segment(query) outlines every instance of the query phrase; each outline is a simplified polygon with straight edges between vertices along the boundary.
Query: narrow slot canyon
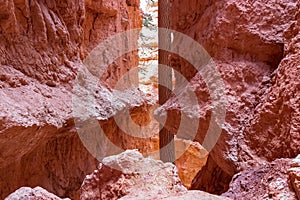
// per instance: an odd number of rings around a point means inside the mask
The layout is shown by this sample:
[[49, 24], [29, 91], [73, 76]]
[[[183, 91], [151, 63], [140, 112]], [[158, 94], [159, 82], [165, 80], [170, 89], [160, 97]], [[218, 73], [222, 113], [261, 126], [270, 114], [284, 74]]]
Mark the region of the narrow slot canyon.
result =
[[226, 200], [253, 199], [296, 200], [300, 198], [300, 0], [259, 0], [255, 1], [211, 0], [66, 0], [60, 1], [38, 0], [23, 1], [17, 0], [2, 0], [0, 4], [0, 157], [0, 199], [11, 200], [58, 200], [129, 199], [133, 200], [156, 199], [222, 199]]

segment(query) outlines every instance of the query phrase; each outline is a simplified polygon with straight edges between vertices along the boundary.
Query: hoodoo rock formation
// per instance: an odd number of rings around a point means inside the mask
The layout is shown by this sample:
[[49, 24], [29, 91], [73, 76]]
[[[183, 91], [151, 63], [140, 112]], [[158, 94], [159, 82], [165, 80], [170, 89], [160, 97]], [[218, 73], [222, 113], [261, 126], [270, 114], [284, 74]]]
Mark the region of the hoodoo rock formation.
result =
[[[157, 98], [143, 93], [138, 87], [138, 70], [133, 70], [121, 90], [115, 89], [124, 75], [139, 65], [138, 51], [134, 50], [117, 58], [107, 66], [107, 70], [96, 78], [86, 71], [86, 62], [96, 64], [89, 57], [94, 48], [116, 33], [143, 27], [139, 0], [56, 0], [0, 0], [0, 199], [58, 199], [62, 198], [81, 199], [281, 199], [300, 199], [300, 27], [300, 0], [250, 0], [246, 1], [224, 0], [170, 0], [170, 10], [171, 28], [187, 36], [206, 50], [208, 54], [197, 57], [199, 51], [174, 34], [172, 38], [175, 48], [185, 47], [184, 53], [191, 55], [190, 60], [170, 52], [170, 66], [184, 77], [189, 85], [175, 72], [174, 94], [166, 103], [155, 110]], [[178, 174], [175, 165], [143, 157], [142, 153], [157, 158], [158, 146], [158, 123], [151, 124], [150, 129], [142, 129], [153, 121], [153, 116], [161, 120], [167, 116], [165, 127], [176, 135], [176, 154], [183, 149], [187, 150], [174, 162], [178, 167]], [[205, 143], [208, 129], [210, 136], [217, 141], [211, 150]], [[212, 66], [216, 68], [220, 76], [205, 70]], [[126, 45], [130, 43], [138, 44], [138, 39], [128, 38]], [[98, 59], [108, 60], [108, 54], [100, 54]], [[193, 138], [191, 130], [196, 124], [197, 129]], [[185, 128], [177, 134], [183, 120]], [[122, 153], [119, 149], [138, 149], [139, 153], [135, 150], [129, 150]], [[134, 130], [138, 132], [138, 136], [127, 134]], [[151, 49], [158, 44], [154, 43], [150, 47], [152, 53], [158, 51]], [[196, 96], [196, 101], [190, 100], [193, 92]], [[224, 114], [225, 123], [217, 117]], [[158, 86], [149, 79], [149, 85]], [[116, 45], [112, 49], [123, 50]], [[222, 112], [213, 112], [222, 107]], [[208, 145], [215, 143], [209, 139]]]

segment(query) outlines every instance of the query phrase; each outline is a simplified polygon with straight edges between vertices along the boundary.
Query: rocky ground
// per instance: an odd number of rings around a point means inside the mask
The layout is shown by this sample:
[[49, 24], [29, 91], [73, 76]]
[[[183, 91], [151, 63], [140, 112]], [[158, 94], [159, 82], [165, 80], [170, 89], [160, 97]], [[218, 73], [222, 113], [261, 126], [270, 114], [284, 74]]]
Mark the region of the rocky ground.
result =
[[[293, 160], [289, 159], [279, 159], [271, 163], [266, 163], [259, 167], [250, 168], [236, 175], [233, 179], [229, 190], [221, 196], [217, 196], [196, 190], [187, 190], [182, 184], [177, 173], [177, 169], [175, 165], [148, 158], [144, 158], [137, 150], [128, 150], [118, 155], [104, 158], [92, 174], [86, 176], [80, 190], [80, 199], [84, 200], [101, 199], [142, 199], [202, 199], [206, 200], [221, 199], [279, 199], [296, 199], [299, 194], [299, 176], [289, 179], [289, 175], [294, 176], [295, 170], [299, 172], [300, 166], [299, 157]], [[32, 189], [24, 186], [8, 196], [5, 200], [23, 199], [36, 200], [45, 200], [49, 199], [58, 200], [60, 198], [39, 187]], [[298, 191], [297, 195], [294, 191]]]
[[[128, 150], [121, 154], [103, 159], [96, 170], [91, 174], [86, 176], [80, 190], [80, 199], [84, 200], [103, 199], [111, 200], [116, 199], [131, 199], [133, 200], [138, 199], [142, 200], [147, 199], [199, 199], [209, 200], [228, 199], [225, 197], [220, 197], [199, 191], [189, 191], [182, 185], [177, 173], [176, 166], [170, 163], [164, 163], [160, 161], [149, 158], [144, 158], [137, 150]], [[39, 187], [33, 189], [23, 187], [10, 195], [4, 200], [13, 200], [17, 198], [22, 198], [32, 200], [42, 200], [51, 199], [56, 200], [61, 199]]]

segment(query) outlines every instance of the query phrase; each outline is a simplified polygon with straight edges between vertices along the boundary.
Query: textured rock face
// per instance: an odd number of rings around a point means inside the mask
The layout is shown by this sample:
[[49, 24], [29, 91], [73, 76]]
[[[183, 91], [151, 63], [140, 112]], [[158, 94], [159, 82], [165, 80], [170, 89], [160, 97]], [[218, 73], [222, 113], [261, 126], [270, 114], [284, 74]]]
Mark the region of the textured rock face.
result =
[[249, 147], [255, 152], [255, 154], [268, 160], [273, 160], [274, 158], [287, 157], [294, 157], [299, 154], [300, 146], [300, 117], [300, 83], [299, 79], [300, 71], [300, 32], [300, 12], [292, 23], [285, 33], [285, 56], [278, 67], [272, 80], [272, 84], [262, 99], [260, 104], [256, 107], [255, 112], [249, 126], [245, 131], [245, 138]]
[[2, 140], [1, 147], [3, 150], [1, 156], [0, 180], [1, 188], [0, 193], [3, 198], [13, 191], [21, 186], [25, 185], [33, 187], [40, 186], [60, 196], [72, 196], [73, 198], [78, 195], [77, 192], [87, 172], [91, 172], [96, 165], [96, 160], [90, 155], [82, 144], [73, 126], [58, 129], [56, 126], [44, 126], [42, 127], [34, 126], [29, 128], [19, 127], [15, 127], [7, 129], [1, 132], [10, 136], [14, 136], [14, 140], [9, 142]]
[[[194, 180], [191, 188], [213, 188], [211, 192], [220, 193], [220, 180], [227, 181], [222, 188], [228, 188], [229, 178], [239, 171], [265, 160], [271, 161], [281, 157], [295, 157], [299, 152], [299, 134], [300, 130], [299, 115], [299, 64], [299, 20], [299, 2], [294, 0], [288, 1], [231, 1], [203, 1], [191, 0], [189, 1], [172, 1], [172, 28], [189, 36], [202, 45], [212, 57], [225, 85], [225, 90], [227, 102], [226, 111], [226, 122], [222, 126], [222, 133], [216, 145], [210, 153], [212, 161], [203, 168], [201, 174], [209, 174], [213, 168], [219, 167], [218, 176], [205, 176]], [[163, 111], [168, 111], [169, 122], [165, 126], [176, 134], [181, 116], [189, 118], [193, 114], [199, 119], [199, 128], [195, 140], [202, 143], [208, 129], [212, 110], [211, 99], [208, 89], [204, 80], [191, 65], [181, 58], [172, 55], [171, 60], [172, 67], [177, 70], [191, 82], [193, 91], [197, 94], [199, 104], [201, 108], [200, 114], [195, 112], [194, 107], [188, 104], [179, 105], [176, 98], [170, 99], [161, 109], [157, 117], [163, 116]], [[176, 76], [176, 87], [180, 88], [182, 80]], [[182, 97], [186, 96], [183, 90]]]
[[[86, 8], [85, 19], [82, 25], [83, 31], [83, 39], [81, 49], [81, 57], [85, 58], [88, 53], [93, 49], [101, 42], [112, 35], [112, 33], [126, 31], [132, 29], [136, 29], [142, 27], [142, 16], [140, 12], [140, 6], [139, 0], [135, 0], [99, 1], [87, 0], [85, 2]], [[138, 66], [138, 61], [137, 50], [133, 52], [128, 53], [121, 57], [115, 60], [108, 68], [107, 72], [102, 75], [101, 80], [105, 82], [108, 86], [114, 87], [120, 77], [134, 67]], [[137, 71], [135, 71], [135, 76], [131, 76], [131, 82], [137, 84]]]
[[175, 164], [178, 170], [178, 174], [181, 181], [183, 185], [189, 189], [191, 188], [192, 182], [194, 178], [200, 169], [205, 165], [207, 161], [208, 153], [198, 142], [191, 142], [187, 140], [181, 140], [177, 138], [175, 138], [175, 149], [176, 150], [181, 152], [176, 152], [174, 153], [181, 156], [177, 156], [178, 158], [175, 162]]
[[[0, 96], [0, 195], [1, 199], [24, 184], [33, 187], [38, 185], [62, 197], [79, 198], [79, 188], [86, 174], [91, 173], [98, 163], [86, 148], [103, 156], [110, 152], [106, 145], [101, 146], [98, 142], [110, 140], [116, 146], [122, 148], [137, 148], [143, 153], [158, 148], [157, 136], [144, 139], [127, 135], [112, 116], [119, 116], [119, 123], [127, 127], [129, 119], [124, 108], [129, 108], [131, 117], [140, 126], [148, 124], [153, 102], [146, 100], [137, 90], [131, 89], [121, 92], [115, 97], [112, 89], [95, 84], [90, 91], [97, 101], [96, 110], [91, 111], [91, 116], [100, 120], [86, 128], [83, 136], [89, 136], [87, 140], [88, 145], [84, 146], [76, 132], [72, 111], [72, 95], [73, 83], [78, 69], [82, 68], [83, 61], [96, 45], [115, 33], [141, 26], [138, 0], [96, 1], [71, 0], [61, 1], [39, 0], [24, 1], [18, 0], [0, 1]], [[205, 47], [214, 60], [224, 82], [227, 100], [226, 113], [226, 122], [222, 127], [222, 133], [215, 147], [210, 153], [206, 166], [202, 168], [202, 164], [191, 163], [192, 169], [202, 169], [191, 184], [191, 188], [219, 194], [227, 190], [230, 179], [234, 174], [251, 166], [260, 166], [265, 160], [270, 161], [282, 157], [295, 157], [299, 152], [300, 147], [299, 96], [299, 46], [300, 40], [299, 29], [299, 1], [262, 0], [241, 2], [232, 0], [210, 1], [189, 0], [185, 1], [173, 0], [172, 5], [172, 28], [186, 34]], [[199, 118], [199, 127], [195, 141], [203, 143], [212, 115], [211, 97], [203, 79], [192, 66], [182, 59], [172, 55], [171, 60], [172, 66], [190, 81], [197, 96], [201, 111], [197, 114], [192, 104], [182, 108], [174, 97], [159, 109], [168, 111], [167, 128], [175, 133], [179, 127], [180, 116], [190, 119]], [[93, 183], [105, 188], [104, 197], [120, 197], [128, 193], [125, 198], [137, 198], [144, 199], [144, 195], [155, 198], [159, 195], [163, 198], [204, 198], [220, 198], [199, 192], [191, 192], [183, 191], [176, 193], [173, 189], [154, 193], [130, 193], [134, 190], [144, 190], [144, 186], [136, 184], [143, 178], [122, 173], [101, 164], [97, 172], [88, 177], [82, 189], [84, 196], [100, 195], [99, 190], [94, 190]], [[102, 83], [114, 87], [121, 76], [138, 63], [137, 52], [131, 52], [114, 61], [101, 78]], [[188, 155], [177, 160], [177, 165], [182, 166], [180, 174], [188, 187], [195, 172], [185, 168], [193, 153], [201, 151], [197, 148], [186, 151]], [[289, 170], [290, 181], [295, 191], [299, 194], [299, 176], [298, 169]], [[263, 185], [256, 191], [262, 191], [261, 188], [270, 188], [271, 194], [280, 197], [276, 181], [270, 185]], [[266, 165], [268, 169], [254, 168], [267, 174], [285, 161], [280, 161]], [[101, 170], [115, 178], [110, 180], [104, 178], [100, 184], [97, 177]], [[174, 180], [174, 166], [169, 165], [170, 173], [168, 184], [172, 185]], [[245, 190], [233, 181], [232, 185], [240, 192], [233, 195], [243, 196]], [[89, 89], [80, 87], [75, 96], [84, 97]], [[99, 136], [98, 128], [93, 125], [101, 126], [106, 133], [105, 140]], [[86, 98], [78, 103], [83, 106], [90, 105], [93, 98]], [[279, 170], [279, 175], [287, 187], [286, 173]], [[181, 79], [177, 76], [176, 87], [180, 91]], [[282, 194], [289, 195], [289, 188], [285, 187]], [[152, 188], [157, 186], [152, 173]], [[187, 97], [187, 92], [183, 90], [180, 97]], [[246, 177], [253, 172], [244, 171]], [[135, 83], [135, 75], [129, 82]]]
[[[24, 185], [32, 187], [40, 186], [62, 197], [78, 198], [78, 190], [86, 174], [91, 172], [96, 166], [96, 161], [85, 148], [81, 142], [75, 130], [72, 113], [72, 87], [78, 69], [82, 67], [82, 61], [97, 44], [117, 32], [140, 27], [141, 21], [138, 1], [119, 0], [115, 1], [85, 1], [81, 0], [53, 1], [44, 0], [22, 1], [9, 0], [0, 2], [0, 50], [1, 54], [0, 63], [0, 92], [1, 96], [0, 105], [0, 144], [1, 148], [0, 159], [0, 198], [3, 198], [16, 189]], [[120, 59], [117, 64], [111, 66], [101, 79], [106, 80], [108, 85], [114, 86], [121, 75], [136, 65], [138, 61], [137, 52], [132, 52]], [[110, 111], [116, 112], [117, 108], [122, 109], [119, 105], [110, 106], [112, 99], [100, 98], [98, 115], [102, 114], [104, 124], [111, 116]], [[110, 91], [101, 86], [96, 86], [99, 90], [99, 97], [106, 97], [110, 95]], [[107, 134], [111, 134], [119, 130], [113, 126]], [[137, 106], [142, 104], [132, 99], [131, 102]]]
[[128, 150], [123, 153], [115, 156], [105, 158], [96, 170], [92, 174], [87, 176], [82, 185], [81, 190], [81, 199], [116, 199], [131, 193], [136, 193], [145, 192], [150, 190], [153, 195], [161, 193], [167, 196], [171, 194], [187, 190], [181, 184], [177, 172], [176, 167], [170, 163], [169, 164], [165, 164], [160, 161], [156, 161], [148, 158], [144, 158], [138, 151], [132, 150]]
[[300, 198], [300, 155], [298, 155], [292, 162], [291, 167], [288, 172], [289, 174], [290, 181], [293, 188], [297, 195], [298, 199]]
[[135, 150], [127, 150], [121, 154], [105, 158], [95, 171], [85, 179], [81, 188], [81, 194], [80, 198], [84, 200], [93, 199], [163, 199], [227, 199], [224, 197], [220, 197], [197, 191], [187, 191], [185, 187], [182, 186], [178, 176], [176, 167], [170, 163], [166, 163], [148, 158], [143, 158], [142, 154]]
[[289, 180], [288, 172], [291, 163], [291, 159], [279, 159], [271, 163], [266, 163], [261, 166], [247, 169], [240, 173], [234, 176], [232, 181], [230, 185], [230, 189], [224, 194], [221, 195], [234, 199], [278, 199], [276, 200], [285, 199], [297, 199], [296, 195], [291, 186]]
[[[27, 187], [23, 187], [10, 194], [7, 198], [6, 196], [5, 200], [17, 200], [21, 199], [30, 200], [60, 200], [62, 199], [50, 193], [44, 189], [40, 187], [31, 188]], [[65, 199], [63, 200], [68, 200], [66, 199]]]
[[122, 200], [142, 200], [146, 199], [153, 200], [159, 199], [174, 200], [189, 200], [193, 199], [210, 200], [230, 200], [229, 198], [223, 197], [218, 196], [210, 194], [205, 192], [199, 191], [191, 191], [182, 192], [175, 194], [174, 193], [168, 196], [162, 194], [158, 194], [152, 195], [148, 193], [150, 192], [145, 193], [141, 193], [137, 195], [130, 195], [130, 194], [124, 197], [120, 198]]

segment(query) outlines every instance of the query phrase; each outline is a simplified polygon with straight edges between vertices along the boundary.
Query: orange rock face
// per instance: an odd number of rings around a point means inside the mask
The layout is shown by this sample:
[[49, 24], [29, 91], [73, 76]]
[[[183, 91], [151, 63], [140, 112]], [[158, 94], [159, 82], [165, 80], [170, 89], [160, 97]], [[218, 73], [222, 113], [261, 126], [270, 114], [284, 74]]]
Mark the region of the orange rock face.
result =
[[[62, 197], [78, 197], [78, 190], [85, 175], [93, 170], [96, 166], [96, 159], [86, 150], [77, 134], [73, 120], [72, 107], [73, 85], [78, 69], [83, 67], [83, 60], [96, 45], [115, 33], [142, 26], [139, 7], [139, 2], [134, 0], [98, 1], [69, 0], [65, 1], [33, 0], [34, 1], [10, 0], [0, 2], [0, 50], [1, 54], [0, 61], [0, 91], [1, 95], [0, 108], [0, 200], [21, 186], [40, 186]], [[138, 52], [131, 52], [112, 65], [101, 79], [107, 80], [107, 84], [113, 86], [124, 73], [138, 64]], [[99, 102], [99, 108], [104, 117], [104, 121], [110, 118], [109, 112], [117, 108], [111, 110], [109, 105], [112, 99], [102, 98]], [[97, 86], [100, 91], [99, 96], [109, 96], [110, 92], [102, 86]], [[109, 134], [113, 134], [118, 129], [111, 127]], [[141, 105], [132, 99], [136, 106]]]

